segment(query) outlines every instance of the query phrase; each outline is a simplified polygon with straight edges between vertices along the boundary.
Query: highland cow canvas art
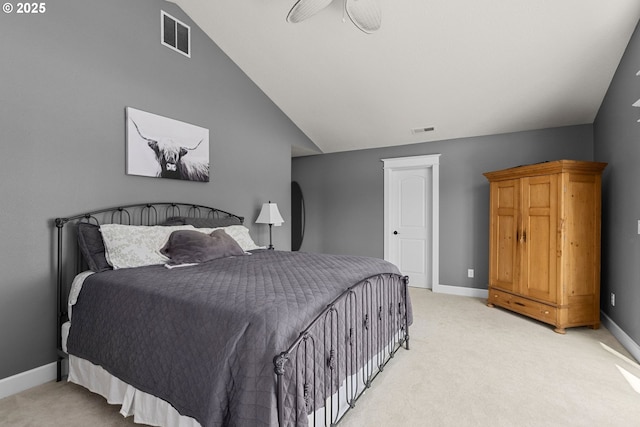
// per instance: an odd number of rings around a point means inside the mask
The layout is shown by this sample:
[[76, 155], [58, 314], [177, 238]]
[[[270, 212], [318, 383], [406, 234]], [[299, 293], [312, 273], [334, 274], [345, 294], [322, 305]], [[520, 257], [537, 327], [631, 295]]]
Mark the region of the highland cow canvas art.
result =
[[209, 130], [201, 127], [151, 113], [127, 107], [126, 112], [126, 133], [127, 137], [126, 152], [126, 173], [132, 175], [205, 182], [209, 182]]

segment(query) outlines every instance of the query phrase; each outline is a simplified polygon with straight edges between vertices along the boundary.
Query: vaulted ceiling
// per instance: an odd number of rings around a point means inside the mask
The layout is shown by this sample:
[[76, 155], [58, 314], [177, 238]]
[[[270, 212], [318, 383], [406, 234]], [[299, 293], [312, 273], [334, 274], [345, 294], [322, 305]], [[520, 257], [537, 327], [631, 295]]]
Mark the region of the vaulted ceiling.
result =
[[[324, 153], [582, 124], [593, 122], [620, 60], [640, 17], [640, 0], [378, 0], [382, 11], [382, 28], [371, 34], [366, 34], [355, 27], [344, 13], [344, 0], [336, 0], [311, 18], [296, 24], [286, 23], [286, 15], [297, 0], [174, 0], [210, 37]], [[413, 131], [431, 127], [435, 130], [425, 132]], [[307, 149], [293, 155], [311, 154]]]

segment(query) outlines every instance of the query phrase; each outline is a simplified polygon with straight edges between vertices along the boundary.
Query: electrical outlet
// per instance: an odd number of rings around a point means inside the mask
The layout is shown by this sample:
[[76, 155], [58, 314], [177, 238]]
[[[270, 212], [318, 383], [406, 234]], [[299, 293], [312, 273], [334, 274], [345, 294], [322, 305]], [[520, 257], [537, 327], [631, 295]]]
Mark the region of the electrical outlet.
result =
[[474, 276], [474, 269], [468, 269], [468, 278], [473, 278]]
[[615, 307], [615, 293], [612, 292], [611, 295], [611, 306]]

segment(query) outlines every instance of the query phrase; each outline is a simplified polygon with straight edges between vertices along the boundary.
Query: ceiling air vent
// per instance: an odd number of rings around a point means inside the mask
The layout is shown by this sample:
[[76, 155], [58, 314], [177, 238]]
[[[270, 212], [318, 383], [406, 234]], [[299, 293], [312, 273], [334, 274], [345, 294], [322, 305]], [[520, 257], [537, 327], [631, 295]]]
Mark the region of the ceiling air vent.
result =
[[161, 43], [166, 46], [190, 58], [190, 27], [163, 11], [161, 11]]
[[413, 134], [417, 134], [433, 131], [436, 129], [433, 127], [424, 127], [420, 128], [416, 128], [410, 130]]

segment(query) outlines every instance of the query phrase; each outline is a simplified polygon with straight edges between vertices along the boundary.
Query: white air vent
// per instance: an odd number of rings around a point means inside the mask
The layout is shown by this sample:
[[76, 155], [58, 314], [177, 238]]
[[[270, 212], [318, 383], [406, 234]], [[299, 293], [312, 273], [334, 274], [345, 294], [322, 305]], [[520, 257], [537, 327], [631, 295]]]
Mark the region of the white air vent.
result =
[[190, 58], [190, 27], [163, 11], [161, 11], [161, 43], [166, 46]]
[[433, 127], [425, 127], [421, 128], [415, 128], [410, 131], [414, 134], [418, 134], [428, 132], [433, 131], [436, 129]]

